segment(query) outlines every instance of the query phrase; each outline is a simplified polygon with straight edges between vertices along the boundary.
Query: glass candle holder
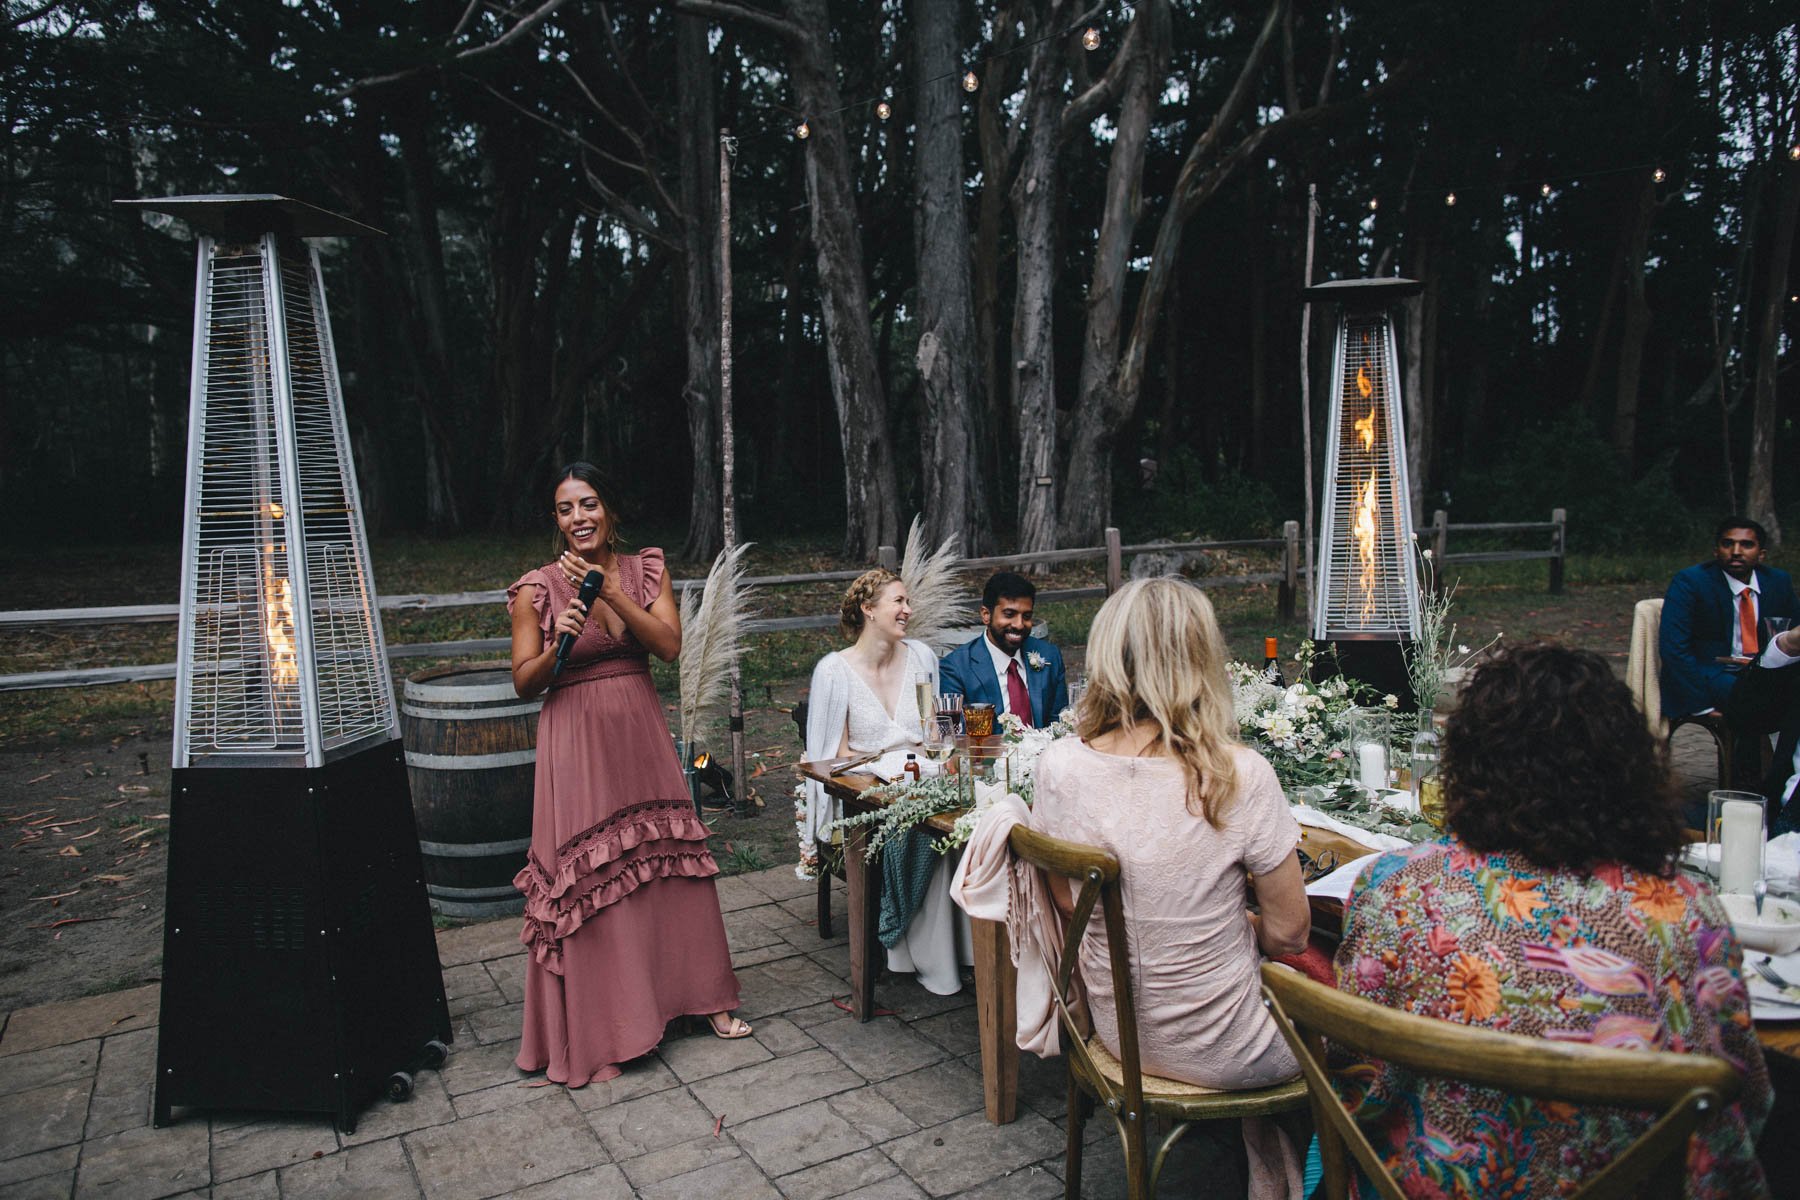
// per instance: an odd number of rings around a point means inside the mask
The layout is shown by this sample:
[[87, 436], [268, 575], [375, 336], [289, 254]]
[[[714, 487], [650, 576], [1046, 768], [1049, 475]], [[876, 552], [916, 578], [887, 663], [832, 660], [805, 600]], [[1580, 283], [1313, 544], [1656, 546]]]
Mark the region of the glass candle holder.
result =
[[1347, 753], [1354, 776], [1364, 788], [1374, 792], [1388, 788], [1387, 766], [1391, 733], [1391, 716], [1386, 709], [1363, 707], [1351, 709], [1347, 715], [1348, 743]]
[[1709, 872], [1720, 893], [1749, 893], [1764, 873], [1764, 857], [1766, 842], [1766, 800], [1761, 794], [1716, 789], [1708, 794], [1707, 845]]

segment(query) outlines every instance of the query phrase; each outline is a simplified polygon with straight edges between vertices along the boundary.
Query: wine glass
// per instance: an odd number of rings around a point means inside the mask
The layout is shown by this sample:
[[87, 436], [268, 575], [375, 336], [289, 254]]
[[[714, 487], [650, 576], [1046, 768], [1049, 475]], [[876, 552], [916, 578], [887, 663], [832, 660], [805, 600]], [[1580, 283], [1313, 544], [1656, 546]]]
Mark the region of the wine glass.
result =
[[936, 715], [926, 726], [922, 747], [925, 758], [941, 767], [955, 752], [955, 718], [947, 713]]
[[921, 730], [921, 741], [926, 740], [930, 733], [934, 714], [934, 703], [935, 693], [930, 677], [923, 675], [917, 675], [914, 680], [916, 709], [919, 717]]

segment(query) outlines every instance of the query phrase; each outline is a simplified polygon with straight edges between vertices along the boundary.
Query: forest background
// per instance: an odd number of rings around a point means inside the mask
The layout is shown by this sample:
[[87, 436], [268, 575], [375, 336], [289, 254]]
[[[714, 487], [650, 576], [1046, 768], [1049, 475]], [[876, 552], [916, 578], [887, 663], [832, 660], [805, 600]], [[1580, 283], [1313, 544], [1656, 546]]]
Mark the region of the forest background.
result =
[[[719, 130], [730, 130], [735, 451], [740, 537], [821, 536], [865, 560], [917, 511], [972, 552], [1095, 544], [1107, 523], [1128, 534], [1263, 535], [1302, 511], [1301, 320], [1310, 187], [1318, 190], [1314, 280], [1403, 273], [1426, 285], [1399, 313], [1415, 506], [1463, 521], [1540, 519], [1566, 506], [1574, 549], [1664, 548], [1733, 507], [1771, 523], [1800, 490], [1794, 359], [1800, 161], [1800, 32], [1792, 6], [1771, 0], [1457, 4], [1008, 0], [994, 7], [951, 0], [678, 0], [657, 5], [560, 0], [157, 0], [153, 3], [6, 0], [0, 39], [0, 538], [16, 546], [178, 542], [185, 453], [194, 243], [182, 225], [113, 207], [114, 198], [212, 192], [282, 192], [348, 214], [390, 236], [324, 244], [328, 290], [366, 516], [377, 535], [518, 529], [544, 524], [548, 472], [566, 458], [591, 457], [614, 476], [626, 514], [704, 559], [720, 544]], [[1331, 320], [1312, 320], [1313, 431], [1321, 431]]]

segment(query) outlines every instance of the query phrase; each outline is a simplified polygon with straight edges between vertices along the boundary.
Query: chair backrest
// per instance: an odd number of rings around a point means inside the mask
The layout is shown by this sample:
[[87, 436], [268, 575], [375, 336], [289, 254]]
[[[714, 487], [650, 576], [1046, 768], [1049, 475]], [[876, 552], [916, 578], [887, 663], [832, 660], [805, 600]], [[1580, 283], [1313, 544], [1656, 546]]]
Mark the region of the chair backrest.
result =
[[1656, 1112], [1657, 1118], [1646, 1132], [1575, 1193], [1584, 1200], [1681, 1193], [1688, 1139], [1698, 1122], [1735, 1097], [1743, 1083], [1737, 1070], [1722, 1060], [1704, 1055], [1626, 1050], [1517, 1035], [1396, 1011], [1319, 984], [1287, 968], [1265, 963], [1262, 969], [1264, 1001], [1300, 1062], [1309, 1089], [1324, 1167], [1327, 1200], [1343, 1198], [1348, 1188], [1348, 1153], [1387, 1200], [1405, 1200], [1360, 1128], [1344, 1109], [1327, 1075], [1324, 1044], [1390, 1063], [1422, 1076], [1453, 1079], [1534, 1098]]
[[1659, 633], [1663, 598], [1639, 600], [1635, 605], [1626, 674], [1626, 682], [1654, 737], [1660, 740], [1668, 736], [1669, 730], [1661, 710]]
[[[1127, 940], [1120, 889], [1120, 865], [1116, 857], [1102, 849], [1045, 835], [1019, 824], [1010, 833], [1009, 844], [1013, 854], [1036, 869], [1078, 885], [1063, 933], [1061, 953], [1053, 967], [1054, 995], [1065, 1053], [1078, 1063], [1109, 1109], [1132, 1114], [1143, 1113], [1142, 1076]], [[1115, 1003], [1123, 1086], [1115, 1092], [1086, 1048], [1085, 1036], [1069, 1004], [1072, 979], [1077, 966], [1080, 944], [1097, 904], [1105, 925]]]

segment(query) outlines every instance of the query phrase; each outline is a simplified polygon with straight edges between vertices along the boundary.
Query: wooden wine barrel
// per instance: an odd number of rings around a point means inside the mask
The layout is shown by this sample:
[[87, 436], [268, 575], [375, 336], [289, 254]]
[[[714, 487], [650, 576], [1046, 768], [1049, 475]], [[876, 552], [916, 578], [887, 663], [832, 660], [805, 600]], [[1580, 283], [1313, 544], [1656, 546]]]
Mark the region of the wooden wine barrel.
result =
[[400, 722], [428, 892], [433, 910], [449, 917], [488, 918], [522, 913], [523, 899], [511, 882], [526, 862], [532, 818], [537, 726], [543, 699], [522, 700], [515, 694], [508, 666], [455, 666], [412, 673], [404, 685]]

